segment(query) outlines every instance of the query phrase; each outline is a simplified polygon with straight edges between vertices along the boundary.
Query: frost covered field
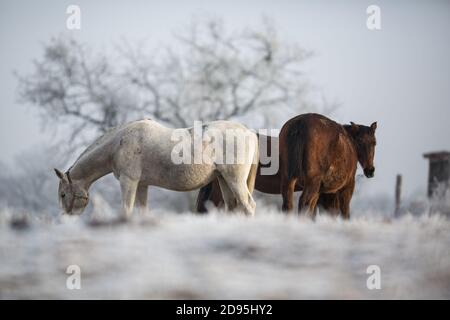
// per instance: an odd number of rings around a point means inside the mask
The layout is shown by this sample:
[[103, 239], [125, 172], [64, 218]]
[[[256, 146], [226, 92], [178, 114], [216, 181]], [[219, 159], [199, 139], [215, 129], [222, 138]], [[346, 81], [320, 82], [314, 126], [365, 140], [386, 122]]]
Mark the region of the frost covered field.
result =
[[[321, 217], [314, 222], [294, 217], [287, 217], [274, 210], [259, 210], [255, 219], [219, 212], [206, 216], [153, 212], [151, 217], [137, 218], [126, 224], [109, 224], [107, 218], [94, 223], [78, 218], [45, 221], [33, 219], [28, 223], [11, 218], [8, 212], [2, 212], [0, 227], [0, 298], [52, 298], [75, 299], [83, 298], [194, 299], [200, 298], [223, 299], [306, 299], [335, 298], [341, 299], [420, 298], [450, 298], [450, 220], [439, 216], [405, 217], [394, 220], [357, 217], [348, 222]], [[66, 267], [75, 264], [81, 267], [81, 290], [67, 290], [66, 285]], [[374, 264], [381, 268], [381, 290], [368, 290], [366, 268]]]

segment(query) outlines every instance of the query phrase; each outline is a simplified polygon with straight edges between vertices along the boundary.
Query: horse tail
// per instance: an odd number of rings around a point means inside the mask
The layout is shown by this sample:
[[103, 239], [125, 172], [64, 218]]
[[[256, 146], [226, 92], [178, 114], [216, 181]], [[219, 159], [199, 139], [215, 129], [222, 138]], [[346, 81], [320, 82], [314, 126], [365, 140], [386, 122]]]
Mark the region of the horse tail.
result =
[[302, 169], [305, 149], [306, 145], [307, 137], [307, 131], [304, 125], [300, 126], [294, 123], [294, 128], [290, 129], [287, 136], [288, 160], [288, 179], [297, 178], [301, 177], [302, 173]]
[[255, 187], [255, 183], [259, 164], [259, 140], [257, 137], [256, 141], [255, 150], [253, 157], [252, 162], [247, 180], [247, 186], [250, 193], [251, 195], [253, 192]]
[[210, 199], [213, 189], [213, 182], [211, 182], [201, 188], [198, 194], [197, 200], [196, 203], [196, 212], [201, 213], [207, 213], [207, 209], [205, 205], [206, 201]]

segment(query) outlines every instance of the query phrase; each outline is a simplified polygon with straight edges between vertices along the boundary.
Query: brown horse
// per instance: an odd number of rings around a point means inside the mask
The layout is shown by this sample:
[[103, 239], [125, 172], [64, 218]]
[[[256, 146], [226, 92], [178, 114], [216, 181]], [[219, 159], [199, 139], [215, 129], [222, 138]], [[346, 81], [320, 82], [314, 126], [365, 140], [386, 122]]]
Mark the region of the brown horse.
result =
[[341, 125], [330, 119], [318, 114], [302, 114], [285, 123], [281, 130], [279, 139], [280, 147], [280, 165], [281, 191], [283, 198], [283, 211], [292, 211], [292, 199], [294, 190], [299, 186], [303, 189], [298, 208], [299, 212], [306, 211], [311, 217], [315, 217], [317, 204], [320, 195], [325, 208], [335, 214], [341, 213], [344, 218], [348, 219], [350, 215], [349, 207], [355, 184], [355, 175], [358, 161], [363, 168], [365, 176], [369, 178], [373, 177], [375, 169], [373, 163], [376, 142], [375, 135], [377, 125], [375, 121], [370, 127], [351, 123], [351, 125]]

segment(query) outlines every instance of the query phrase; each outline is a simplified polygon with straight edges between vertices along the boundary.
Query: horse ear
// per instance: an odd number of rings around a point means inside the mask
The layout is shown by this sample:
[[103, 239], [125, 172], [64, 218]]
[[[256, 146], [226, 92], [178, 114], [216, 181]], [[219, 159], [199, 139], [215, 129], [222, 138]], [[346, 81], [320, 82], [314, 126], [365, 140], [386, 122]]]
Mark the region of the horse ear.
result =
[[372, 130], [373, 131], [375, 131], [377, 127], [377, 122], [373, 122], [370, 127]]
[[357, 133], [359, 129], [358, 125], [357, 125], [353, 122], [352, 121], [350, 122], [352, 130], [354, 133]]
[[59, 179], [64, 179], [64, 174], [60, 171], [58, 169], [54, 168], [54, 170], [56, 174]]

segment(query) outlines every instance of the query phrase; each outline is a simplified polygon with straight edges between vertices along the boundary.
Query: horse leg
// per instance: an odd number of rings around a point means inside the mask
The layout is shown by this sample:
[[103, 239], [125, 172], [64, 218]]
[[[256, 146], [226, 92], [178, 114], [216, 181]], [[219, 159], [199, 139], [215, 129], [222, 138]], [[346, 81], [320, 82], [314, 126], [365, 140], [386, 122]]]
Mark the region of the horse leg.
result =
[[306, 213], [310, 217], [314, 219], [316, 214], [316, 209], [317, 204], [320, 194], [320, 185], [321, 183], [320, 178], [311, 178], [309, 179], [305, 179], [305, 186], [303, 190], [302, 194], [299, 200], [298, 212], [301, 214]]
[[335, 217], [339, 215], [340, 208], [339, 201], [339, 194], [335, 193], [328, 193], [330, 194], [321, 193], [318, 200], [318, 207], [323, 210], [330, 214], [330, 215]]
[[223, 183], [225, 183], [233, 196], [234, 200], [238, 206], [240, 206], [247, 215], [253, 216], [255, 213], [256, 204], [248, 188], [246, 180], [236, 181], [235, 176], [229, 176], [226, 174], [221, 176], [224, 180], [221, 184], [221, 188]]
[[121, 175], [119, 179], [121, 188], [122, 198], [122, 219], [126, 220], [130, 217], [134, 206], [136, 196], [136, 192], [138, 187], [138, 181], [130, 178], [125, 175]]
[[339, 195], [339, 200], [340, 208], [343, 219], [348, 220], [350, 219], [350, 202], [353, 194], [355, 182], [354, 178], [348, 185], [343, 188], [345, 189], [340, 190]]
[[233, 211], [236, 207], [237, 206], [236, 199], [232, 191], [229, 187], [225, 180], [222, 176], [218, 176], [218, 179], [222, 195], [222, 199], [223, 198], [226, 205], [226, 209], [230, 211]]
[[240, 182], [233, 182], [229, 183], [229, 187], [233, 192], [239, 206], [242, 208], [246, 215], [253, 216], [255, 215], [256, 203], [253, 198], [252, 195], [248, 189], [248, 186], [245, 180]]
[[136, 203], [138, 207], [140, 214], [143, 215], [147, 214], [148, 210], [147, 206], [148, 196], [148, 186], [146, 185], [138, 185], [138, 187], [136, 193]]
[[283, 201], [282, 207], [282, 211], [287, 212], [288, 212], [292, 211], [293, 207], [293, 196], [295, 189], [296, 184], [297, 182], [297, 178], [291, 178], [290, 180], [284, 179], [281, 183], [281, 190]]
[[200, 189], [197, 197], [196, 206], [196, 212], [199, 213], [207, 213], [206, 203], [210, 198], [213, 191], [213, 182], [211, 182], [201, 188]]
[[244, 181], [240, 183], [232, 183], [230, 187], [233, 192], [239, 206], [242, 208], [246, 215], [253, 216], [255, 215], [256, 204], [253, 198], [248, 189], [247, 185], [245, 181]]

